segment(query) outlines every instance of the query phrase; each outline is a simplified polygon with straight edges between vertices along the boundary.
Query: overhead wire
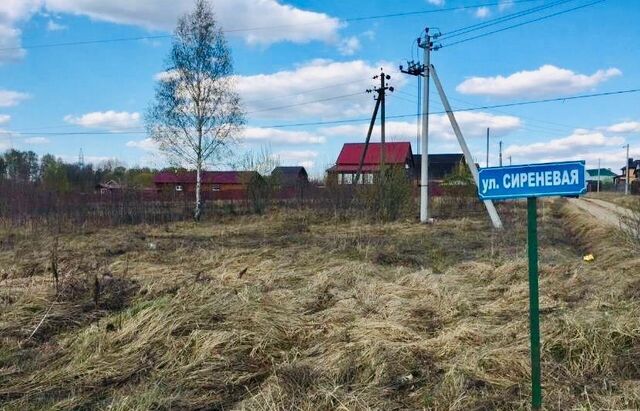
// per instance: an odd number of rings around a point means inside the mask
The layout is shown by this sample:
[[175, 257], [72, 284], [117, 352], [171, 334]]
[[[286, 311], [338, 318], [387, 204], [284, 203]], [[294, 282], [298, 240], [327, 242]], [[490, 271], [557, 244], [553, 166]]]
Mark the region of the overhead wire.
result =
[[[512, 107], [546, 103], [571, 101], [590, 98], [610, 96], [636, 93], [640, 92], [640, 88], [628, 89], [605, 92], [585, 94], [572, 96], [522, 101], [491, 105], [486, 105], [463, 108], [453, 109], [452, 112], [464, 112], [484, 110], [499, 108]], [[281, 128], [324, 125], [369, 121], [369, 118], [353, 118], [351, 119], [346, 119], [323, 121], [292, 123], [266, 125], [258, 126], [264, 128]], [[0, 134], [11, 135], [79, 135], [106, 135], [129, 134], [144, 134], [144, 131], [136, 132], [126, 131], [96, 132], [54, 132], [32, 133], [18, 133], [7, 131], [0, 131]], [[390, 115], [385, 118], [389, 119], [415, 117], [415, 113], [410, 114]], [[447, 111], [436, 111], [429, 114], [445, 114]]]
[[553, 17], [564, 14], [598, 4], [603, 2], [607, 0], [597, 0], [592, 2], [568, 9], [567, 9], [554, 13], [516, 24], [499, 29], [480, 34], [450, 43], [441, 45], [440, 49], [441, 48], [449, 47], [494, 34], [519, 27], [547, 19]]
[[577, 1], [575, 0], [563, 0], [539, 6], [509, 14], [479, 23], [459, 28], [442, 34], [438, 39], [439, 41], [466, 34], [475, 31], [499, 24], [531, 14], [567, 3]]
[[[347, 22], [354, 22], [381, 19], [403, 17], [414, 15], [437, 13], [494, 6], [501, 4], [500, 0], [491, 2], [462, 6], [435, 9], [419, 10], [368, 16], [361, 16], [329, 19], [325, 21], [312, 23], [297, 23], [282, 25], [255, 27], [235, 28], [221, 30], [225, 33], [230, 33], [267, 30], [276, 30], [285, 28], [314, 25], [319, 25], [332, 23], [336, 20]], [[135, 41], [146, 40], [153, 40], [173, 38], [172, 34], [139, 36], [104, 39], [84, 40], [54, 43], [28, 44], [20, 46], [0, 48], [0, 52], [7, 51], [12, 51], [24, 49], [36, 49], [85, 45]], [[537, 0], [514, 0], [512, 4], [526, 3]]]

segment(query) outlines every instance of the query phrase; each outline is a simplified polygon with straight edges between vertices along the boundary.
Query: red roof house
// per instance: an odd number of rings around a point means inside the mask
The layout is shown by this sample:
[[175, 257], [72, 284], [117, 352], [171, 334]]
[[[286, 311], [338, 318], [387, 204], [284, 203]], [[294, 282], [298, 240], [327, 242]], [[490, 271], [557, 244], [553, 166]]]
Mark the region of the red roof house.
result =
[[[203, 171], [201, 174], [201, 188], [203, 192], [212, 191], [246, 190], [248, 184], [252, 178], [259, 177], [258, 173], [254, 171]], [[158, 190], [163, 191], [194, 192], [196, 185], [196, 171], [174, 173], [171, 171], [164, 171], [154, 175], [154, 185]]]
[[[350, 184], [357, 173], [360, 161], [365, 145], [364, 143], [345, 143], [338, 157], [335, 165], [326, 171], [331, 175], [336, 175], [340, 184]], [[385, 164], [389, 166], [400, 166], [408, 170], [409, 176], [412, 176], [414, 167], [411, 145], [409, 142], [390, 142], [384, 144]], [[373, 175], [379, 172], [381, 163], [382, 143], [369, 143], [362, 166], [363, 181], [368, 183], [373, 181]]]

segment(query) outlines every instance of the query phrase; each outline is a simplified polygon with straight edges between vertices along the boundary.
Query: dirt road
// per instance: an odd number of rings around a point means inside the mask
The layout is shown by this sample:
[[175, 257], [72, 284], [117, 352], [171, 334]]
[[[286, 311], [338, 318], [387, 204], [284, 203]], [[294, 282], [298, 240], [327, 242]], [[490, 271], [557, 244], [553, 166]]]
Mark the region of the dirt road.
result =
[[590, 198], [583, 198], [569, 199], [570, 203], [578, 208], [594, 216], [599, 221], [605, 224], [619, 228], [624, 227], [624, 225], [619, 217], [631, 214], [630, 210], [627, 209], [606, 201]]

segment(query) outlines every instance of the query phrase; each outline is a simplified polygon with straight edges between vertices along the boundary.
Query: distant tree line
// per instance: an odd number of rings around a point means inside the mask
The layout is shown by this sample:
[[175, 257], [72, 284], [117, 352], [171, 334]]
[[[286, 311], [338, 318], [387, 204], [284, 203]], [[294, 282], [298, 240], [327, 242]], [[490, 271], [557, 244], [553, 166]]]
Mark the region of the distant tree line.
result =
[[153, 177], [157, 170], [146, 167], [138, 167], [128, 168], [116, 160], [108, 160], [95, 165], [91, 164], [69, 163], [50, 154], [45, 154], [40, 158], [34, 151], [23, 151], [12, 149], [0, 154], [0, 182], [12, 182], [22, 184], [30, 184], [48, 191], [65, 192], [92, 192], [99, 183], [113, 180], [129, 188], [145, 188], [153, 185]]

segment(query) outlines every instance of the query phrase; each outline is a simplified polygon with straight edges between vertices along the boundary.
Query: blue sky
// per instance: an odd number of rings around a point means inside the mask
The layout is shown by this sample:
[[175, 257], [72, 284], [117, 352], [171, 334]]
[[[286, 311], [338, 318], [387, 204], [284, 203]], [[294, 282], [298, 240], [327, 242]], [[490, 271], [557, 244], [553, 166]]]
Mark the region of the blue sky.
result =
[[[438, 27], [443, 33], [546, 4], [554, 1], [456, 0], [380, 1], [330, 1], [216, 0], [212, 1], [223, 29], [264, 28], [259, 30], [232, 31], [227, 34], [233, 52], [238, 90], [245, 102], [248, 123], [236, 152], [268, 146], [283, 164], [304, 164], [317, 176], [334, 161], [343, 143], [364, 141], [367, 122], [274, 128], [285, 124], [368, 118], [375, 102], [364, 90], [374, 84], [371, 78], [382, 67], [391, 74], [396, 91], [387, 101], [387, 116], [416, 113], [417, 79], [397, 73], [397, 66], [416, 56], [414, 41], [425, 26]], [[34, 46], [83, 41], [169, 35], [178, 16], [191, 8], [191, 0], [3, 0], [0, 9], [0, 150], [12, 147], [57, 155], [75, 161], [81, 147], [87, 160], [96, 162], [113, 157], [132, 165], [164, 166], [166, 161], [143, 132], [143, 113], [152, 100], [156, 74], [161, 72], [171, 41], [167, 38], [39, 48]], [[632, 0], [609, 0], [574, 11], [439, 50], [432, 57], [454, 108], [500, 104], [526, 100], [639, 88], [640, 2]], [[486, 126], [492, 128], [491, 163], [496, 165], [498, 141], [503, 140], [505, 162], [510, 155], [515, 163], [585, 158], [590, 166], [621, 167], [624, 161], [623, 145], [630, 142], [632, 155], [640, 158], [640, 92], [615, 96], [459, 113], [459, 121], [475, 157], [484, 166]], [[444, 115], [433, 114], [430, 123], [430, 152], [460, 151]], [[387, 134], [391, 141], [411, 141], [416, 150], [416, 117], [388, 119]], [[455, 41], [592, 2], [587, 0], [573, 0], [502, 24], [460, 36]], [[434, 11], [429, 13], [355, 21], [351, 18], [415, 11]], [[443, 110], [433, 87], [431, 111]], [[460, 9], [463, 5], [496, 4]]]

